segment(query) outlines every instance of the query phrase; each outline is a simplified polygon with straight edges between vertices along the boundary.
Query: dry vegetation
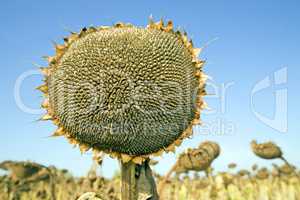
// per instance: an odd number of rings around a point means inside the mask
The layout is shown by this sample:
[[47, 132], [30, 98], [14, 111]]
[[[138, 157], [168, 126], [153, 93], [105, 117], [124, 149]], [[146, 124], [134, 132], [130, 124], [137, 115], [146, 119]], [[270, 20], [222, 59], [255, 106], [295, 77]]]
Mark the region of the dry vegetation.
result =
[[[275, 199], [278, 200], [295, 200], [300, 199], [300, 180], [295, 174], [293, 169], [286, 165], [279, 166], [273, 165], [272, 169], [261, 168], [255, 165], [252, 170], [240, 170], [234, 169], [237, 164], [231, 163], [228, 172], [214, 172], [211, 176], [207, 176], [203, 173], [199, 172], [186, 172], [182, 174], [177, 174], [168, 180], [160, 196], [164, 200], [202, 200], [212, 199], [261, 200]], [[44, 200], [74, 200], [79, 198], [79, 196], [87, 192], [96, 192], [98, 197], [93, 199], [111, 200], [120, 199], [120, 177], [118, 174], [110, 180], [104, 178], [96, 175], [95, 171], [91, 170], [86, 177], [74, 177], [66, 170], [60, 170], [53, 167], [47, 167], [47, 171], [42, 165], [40, 170], [28, 176], [26, 174], [15, 176], [16, 170], [13, 174], [0, 177], [0, 199], [3, 200]], [[157, 183], [162, 181], [164, 177], [156, 176]], [[14, 163], [15, 166], [25, 163], [19, 162], [11, 162], [11, 167]], [[27, 169], [27, 173], [32, 172]]]
[[[208, 200], [212, 199], [227, 200], [300, 200], [300, 185], [299, 170], [290, 164], [283, 158], [283, 154], [280, 148], [275, 144], [270, 142], [259, 144], [252, 142], [251, 147], [254, 154], [263, 159], [282, 159], [285, 163], [280, 166], [273, 164], [271, 168], [261, 167], [255, 164], [249, 170], [245, 169], [238, 169], [238, 164], [233, 162], [228, 164], [228, 170], [225, 172], [215, 172], [212, 166], [214, 161], [221, 153], [221, 148], [216, 142], [206, 141], [194, 149], [188, 149], [179, 155], [176, 162], [165, 176], [161, 176], [154, 172], [155, 179], [159, 186], [159, 195], [161, 200]], [[107, 179], [101, 176], [97, 175], [97, 168], [102, 166], [102, 158], [99, 154], [99, 157], [95, 159], [94, 163], [86, 177], [74, 177], [66, 170], [57, 169], [53, 166], [48, 167], [32, 162], [23, 162], [5, 161], [0, 164], [0, 169], [8, 171], [7, 175], [0, 176], [0, 200], [117, 200], [121, 198], [120, 186], [121, 184], [121, 177], [119, 172], [111, 179]], [[149, 165], [156, 165], [158, 162], [154, 160], [150, 160]], [[139, 200], [147, 200], [147, 198], [139, 198]]]

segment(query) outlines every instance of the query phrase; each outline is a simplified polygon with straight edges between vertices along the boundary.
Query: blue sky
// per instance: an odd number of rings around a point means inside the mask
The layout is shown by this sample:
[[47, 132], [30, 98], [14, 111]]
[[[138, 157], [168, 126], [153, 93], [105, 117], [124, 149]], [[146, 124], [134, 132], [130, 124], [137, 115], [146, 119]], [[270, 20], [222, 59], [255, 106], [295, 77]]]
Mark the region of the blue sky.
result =
[[[202, 116], [205, 126], [201, 128], [197, 127], [193, 138], [186, 140], [176, 153], [178, 153], [189, 147], [195, 147], [203, 140], [214, 140], [220, 144], [223, 152], [213, 165], [218, 170], [224, 170], [229, 162], [236, 161], [240, 167], [250, 167], [254, 162], [265, 166], [271, 163], [255, 157], [249, 149], [249, 142], [253, 139], [260, 141], [273, 140], [282, 147], [287, 158], [295, 165], [300, 166], [299, 151], [299, 110], [298, 103], [300, 99], [299, 91], [300, 79], [300, 24], [299, 1], [268, 0], [236, 1], [221, 0], [217, 1], [102, 1], [91, 0], [65, 1], [29, 1], [3, 0], [0, 5], [0, 56], [1, 75], [0, 84], [1, 97], [0, 102], [2, 112], [1, 117], [0, 161], [9, 159], [16, 160], [30, 160], [71, 170], [76, 175], [85, 175], [91, 164], [91, 153], [81, 155], [79, 151], [68, 144], [64, 138], [52, 138], [48, 137], [55, 128], [50, 122], [35, 122], [41, 115], [25, 112], [15, 100], [16, 84], [25, 75], [37, 69], [36, 65], [46, 65], [41, 56], [54, 54], [52, 41], [62, 42], [62, 38], [68, 34], [68, 30], [77, 31], [82, 27], [92, 25], [111, 25], [119, 21], [129, 22], [139, 26], [145, 26], [151, 13], [156, 20], [161, 18], [174, 20], [175, 25], [187, 31], [196, 46], [206, 46], [200, 57], [208, 61], [204, 71], [212, 78], [207, 90], [214, 94], [206, 99], [212, 110]], [[22, 103], [27, 107], [37, 109], [42, 99], [41, 94], [33, 89], [40, 84], [42, 77], [38, 75], [31, 75], [22, 81], [19, 92]], [[167, 153], [154, 169], [164, 174], [175, 160], [175, 156]], [[111, 176], [118, 167], [117, 162], [107, 158], [102, 171], [104, 175]], [[266, 87], [254, 93], [254, 89], [262, 85]], [[287, 122], [288, 129], [284, 130], [284, 123]], [[251, 96], [253, 100], [253, 107], [251, 107]], [[278, 100], [274, 99], [277, 94]]]

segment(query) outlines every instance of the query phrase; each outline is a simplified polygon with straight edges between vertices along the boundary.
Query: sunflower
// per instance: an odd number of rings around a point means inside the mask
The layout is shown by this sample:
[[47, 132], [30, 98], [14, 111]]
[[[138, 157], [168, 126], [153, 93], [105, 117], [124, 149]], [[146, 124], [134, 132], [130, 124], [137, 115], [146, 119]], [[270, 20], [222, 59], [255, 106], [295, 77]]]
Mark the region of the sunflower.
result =
[[58, 127], [52, 136], [65, 136], [71, 144], [79, 145], [80, 150], [84, 152], [92, 148], [95, 152], [104, 152], [125, 162], [132, 161], [139, 164], [152, 155], [160, 155], [164, 152], [174, 151], [175, 147], [180, 145], [183, 139], [192, 134], [192, 126], [200, 123], [200, 112], [205, 106], [203, 99], [205, 92], [205, 85], [206, 75], [201, 71], [205, 61], [197, 59], [201, 49], [194, 47], [192, 41], [188, 39], [186, 33], [173, 29], [173, 24], [171, 20], [165, 25], [162, 19], [156, 23], [151, 20], [146, 27], [138, 27], [130, 24], [118, 23], [110, 27], [105, 26], [84, 28], [78, 33], [73, 33], [64, 39], [64, 43], [55, 45], [56, 55], [47, 57], [49, 66], [40, 69], [45, 77], [45, 83], [37, 88], [44, 93], [45, 99], [41, 106], [47, 110], [47, 114], [42, 117], [43, 120], [53, 120], [54, 124]]

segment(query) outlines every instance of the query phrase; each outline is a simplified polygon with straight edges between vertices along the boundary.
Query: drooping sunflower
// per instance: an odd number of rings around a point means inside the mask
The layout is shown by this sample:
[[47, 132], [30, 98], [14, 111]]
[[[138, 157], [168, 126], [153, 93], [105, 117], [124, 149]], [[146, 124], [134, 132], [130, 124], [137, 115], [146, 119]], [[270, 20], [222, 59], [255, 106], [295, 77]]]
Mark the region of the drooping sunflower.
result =
[[272, 142], [267, 142], [258, 144], [256, 140], [252, 140], [254, 141], [251, 141], [251, 147], [254, 154], [261, 158], [266, 159], [272, 159], [281, 158], [283, 155], [282, 151], [279, 146]]
[[102, 151], [120, 159], [124, 162], [132, 161], [136, 163], [140, 163], [151, 155], [159, 155], [166, 151], [174, 151], [175, 147], [181, 144], [182, 140], [192, 134], [192, 126], [200, 123], [200, 112], [205, 106], [203, 99], [205, 92], [205, 83], [206, 77], [202, 70], [205, 61], [197, 59], [201, 49], [194, 47], [192, 41], [188, 39], [187, 34], [173, 29], [173, 24], [170, 20], [165, 26], [163, 20], [155, 23], [151, 20], [147, 27], [137, 27], [130, 24], [118, 23], [111, 27], [102, 26], [98, 27], [83, 28], [79, 33], [73, 33], [64, 39], [64, 44], [55, 45], [56, 55], [47, 58], [50, 66], [40, 69], [45, 77], [45, 83], [37, 88], [45, 94], [45, 100], [41, 106], [47, 110], [46, 115], [41, 118], [45, 120], [52, 120], [58, 127], [53, 136], [64, 136], [73, 144], [78, 145], [83, 152], [91, 148], [96, 151]]

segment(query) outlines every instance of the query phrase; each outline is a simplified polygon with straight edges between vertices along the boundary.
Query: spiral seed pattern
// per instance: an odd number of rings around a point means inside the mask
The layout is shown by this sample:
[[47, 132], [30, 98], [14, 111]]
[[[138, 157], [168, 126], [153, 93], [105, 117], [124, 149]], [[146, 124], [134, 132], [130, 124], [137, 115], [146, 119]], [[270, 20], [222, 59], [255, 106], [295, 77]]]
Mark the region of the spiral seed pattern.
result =
[[199, 88], [199, 82], [195, 74], [198, 70], [195, 66], [193, 57], [180, 38], [176, 34], [163, 31], [132, 27], [112, 28], [87, 34], [74, 41], [68, 48], [54, 66], [47, 80], [49, 91], [49, 103], [52, 111], [59, 123], [70, 136], [80, 143], [84, 143], [96, 149], [122, 153], [130, 155], [144, 155], [155, 152], [167, 147], [177, 139], [195, 117], [195, 99]]

